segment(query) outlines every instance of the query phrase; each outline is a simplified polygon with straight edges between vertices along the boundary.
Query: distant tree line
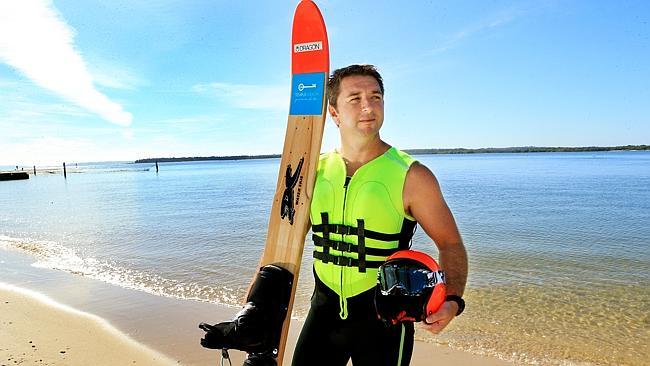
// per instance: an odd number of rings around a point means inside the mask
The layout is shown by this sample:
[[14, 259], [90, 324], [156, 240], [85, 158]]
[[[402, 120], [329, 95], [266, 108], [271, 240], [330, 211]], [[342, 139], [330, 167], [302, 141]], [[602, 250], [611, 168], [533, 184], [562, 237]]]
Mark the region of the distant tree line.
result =
[[[471, 149], [465, 148], [421, 149], [406, 149], [405, 152], [416, 155], [427, 154], [465, 154], [488, 153], [522, 153], [545, 152], [583, 152], [616, 151], [650, 150], [650, 145], [625, 145], [623, 146], [608, 146], [604, 147], [600, 146], [576, 147], [538, 147], [534, 146], [516, 147], [494, 148], [481, 148]], [[223, 156], [195, 157], [148, 158], [146, 159], [138, 159], [134, 163], [176, 162], [193, 161], [228, 160], [262, 159], [279, 158], [280, 154], [271, 154], [267, 155], [245, 155]]]
[[404, 151], [410, 154], [464, 154], [487, 153], [521, 153], [544, 152], [585, 152], [614, 151], [650, 150], [650, 145], [627, 145], [623, 146], [611, 146], [605, 147], [599, 146], [577, 147], [542, 147], [532, 146], [516, 147], [494, 148], [478, 148], [474, 149], [462, 148], [436, 149], [408, 149]]
[[174, 162], [197, 161], [224, 160], [238, 160], [257, 159], [261, 159], [278, 158], [282, 155], [276, 154], [270, 154], [268, 155], [245, 155], [223, 156], [196, 157], [182, 157], [160, 158], [153, 158], [139, 159], [134, 161], [134, 163], [144, 163], [167, 162]]

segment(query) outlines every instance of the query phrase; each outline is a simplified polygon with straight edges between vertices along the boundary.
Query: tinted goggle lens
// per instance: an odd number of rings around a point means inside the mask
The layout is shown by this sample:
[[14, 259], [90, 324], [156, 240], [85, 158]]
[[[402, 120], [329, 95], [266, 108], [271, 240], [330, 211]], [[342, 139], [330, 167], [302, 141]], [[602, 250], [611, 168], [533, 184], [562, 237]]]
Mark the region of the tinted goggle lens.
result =
[[423, 294], [426, 290], [435, 287], [436, 283], [444, 282], [444, 274], [440, 271], [433, 271], [425, 267], [411, 264], [397, 263], [386, 263], [379, 269], [379, 282], [381, 291], [385, 295], [402, 295], [417, 296]]

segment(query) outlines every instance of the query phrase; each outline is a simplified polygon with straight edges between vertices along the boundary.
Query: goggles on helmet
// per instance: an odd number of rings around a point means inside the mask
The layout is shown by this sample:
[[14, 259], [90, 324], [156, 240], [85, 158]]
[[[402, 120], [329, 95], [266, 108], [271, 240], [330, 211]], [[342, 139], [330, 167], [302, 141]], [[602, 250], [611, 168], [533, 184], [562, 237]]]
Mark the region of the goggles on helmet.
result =
[[375, 301], [378, 317], [388, 323], [396, 324], [401, 321], [422, 321], [429, 315], [437, 311], [444, 302], [446, 292], [444, 274], [434, 259], [424, 253], [412, 250], [402, 250], [389, 257], [386, 262], [379, 267], [375, 297]]
[[438, 283], [445, 283], [443, 271], [433, 271], [422, 264], [418, 262], [407, 259], [397, 260], [386, 263], [379, 268], [378, 281], [382, 295], [403, 296], [420, 296], [427, 292], [432, 290]]

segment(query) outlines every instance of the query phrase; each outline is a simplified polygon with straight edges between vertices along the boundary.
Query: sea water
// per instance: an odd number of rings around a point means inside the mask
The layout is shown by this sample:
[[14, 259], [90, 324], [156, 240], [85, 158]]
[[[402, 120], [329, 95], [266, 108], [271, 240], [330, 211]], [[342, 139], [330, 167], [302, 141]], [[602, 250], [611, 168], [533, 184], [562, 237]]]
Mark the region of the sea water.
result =
[[[575, 364], [644, 365], [650, 357], [650, 152], [591, 152], [569, 153], [421, 155], [416, 158], [435, 173], [462, 234], [470, 259], [470, 273], [466, 292], [467, 310], [441, 335], [433, 337], [418, 331], [418, 339], [511, 360], [518, 364], [567, 365]], [[0, 252], [17, 250], [33, 256], [33, 266], [57, 270], [163, 296], [236, 305], [241, 303], [263, 248], [274, 190], [280, 168], [278, 159], [161, 163], [158, 174], [153, 164], [110, 163], [79, 164], [64, 177], [58, 173], [38, 173], [23, 181], [0, 182]], [[307, 239], [294, 314], [305, 317], [313, 284], [310, 267], [313, 244]], [[413, 241], [413, 247], [437, 255], [437, 250], [420, 227]]]

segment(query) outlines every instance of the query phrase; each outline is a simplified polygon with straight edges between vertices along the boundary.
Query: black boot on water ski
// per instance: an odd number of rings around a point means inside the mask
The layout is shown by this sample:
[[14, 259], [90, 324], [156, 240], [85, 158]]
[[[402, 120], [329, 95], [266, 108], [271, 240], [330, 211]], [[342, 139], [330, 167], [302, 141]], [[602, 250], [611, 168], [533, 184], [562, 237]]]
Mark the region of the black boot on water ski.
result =
[[275, 365], [282, 326], [287, 313], [293, 281], [293, 274], [284, 268], [274, 265], [266, 265], [260, 269], [250, 290], [244, 307], [237, 313], [232, 321], [210, 325], [202, 322], [199, 327], [207, 333], [201, 340], [202, 347], [214, 349], [235, 349], [250, 353], [244, 366], [260, 366]]

